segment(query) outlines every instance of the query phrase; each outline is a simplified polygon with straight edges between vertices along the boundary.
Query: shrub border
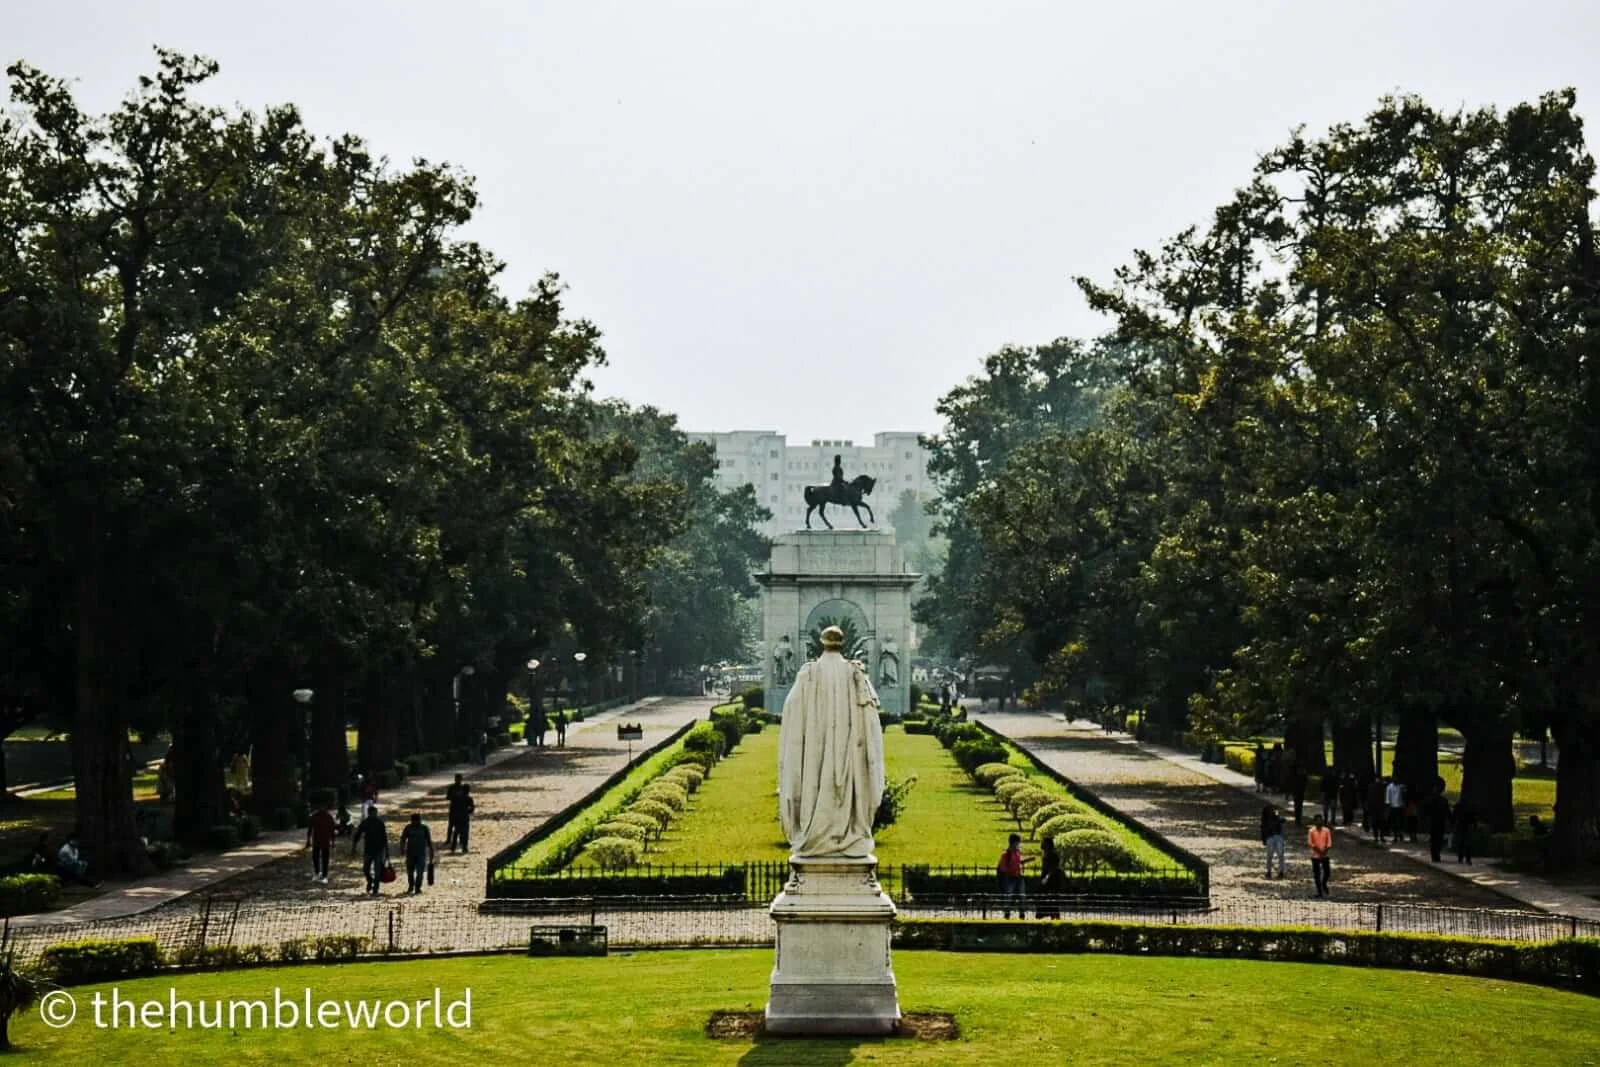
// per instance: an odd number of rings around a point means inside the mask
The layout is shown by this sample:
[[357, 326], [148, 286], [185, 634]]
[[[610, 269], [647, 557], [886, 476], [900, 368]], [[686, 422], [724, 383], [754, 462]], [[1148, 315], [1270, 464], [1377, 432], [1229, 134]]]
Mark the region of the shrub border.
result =
[[[695, 719], [685, 724], [660, 742], [636, 756], [632, 762], [625, 765], [591, 791], [542, 824], [490, 857], [486, 865], [485, 897], [518, 895], [496, 890], [496, 875], [500, 869], [508, 866], [528, 848], [563, 829], [610, 790], [619, 785], [638, 768], [669, 747], [679, 742], [688, 731], [703, 720]], [[504, 888], [515, 880], [504, 880], [499, 883]], [[671, 768], [663, 768], [662, 774]]]
[[984, 723], [976, 722], [977, 726], [1000, 743], [1015, 750], [1028, 760], [1034, 771], [1048, 778], [1064, 788], [1068, 794], [1098, 812], [1128, 827], [1149, 844], [1174, 858], [1179, 864], [1193, 873], [1197, 882], [1197, 896], [1208, 900], [1210, 895], [1210, 872], [1208, 863], [1135, 817], [1118, 809], [1087, 789], [1047, 765], [1026, 745], [1001, 733]]
[[1294, 927], [1270, 928], [1088, 921], [1030, 921], [938, 919], [898, 920], [892, 928], [893, 948], [943, 951], [1084, 954], [1250, 959], [1266, 962], [1296, 962], [1424, 971], [1560, 987], [1600, 997], [1600, 939], [1564, 938], [1546, 942], [1525, 942], [1418, 934]]

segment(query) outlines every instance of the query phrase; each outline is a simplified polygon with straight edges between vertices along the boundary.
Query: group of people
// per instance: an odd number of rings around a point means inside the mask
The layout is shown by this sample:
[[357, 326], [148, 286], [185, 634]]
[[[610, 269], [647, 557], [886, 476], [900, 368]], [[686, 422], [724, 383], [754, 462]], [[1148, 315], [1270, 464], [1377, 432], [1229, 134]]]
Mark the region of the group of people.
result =
[[[1315, 892], [1318, 897], [1330, 896], [1332, 829], [1330, 821], [1320, 812], [1315, 818], [1307, 834], [1307, 846], [1310, 854]], [[1260, 823], [1260, 836], [1266, 851], [1266, 877], [1271, 880], [1275, 860], [1279, 879], [1286, 878], [1286, 862], [1285, 819], [1274, 804], [1268, 802], [1262, 809]]]
[[[377, 792], [375, 788], [362, 790], [362, 817], [352, 833], [351, 855], [362, 852], [366, 894], [378, 896], [384, 881], [393, 879], [388, 825], [377, 808]], [[418, 813], [412, 813], [400, 833], [398, 844], [407, 872], [407, 895], [421, 895], [425, 884], [433, 885], [436, 849], [431, 830]], [[324, 885], [329, 883], [329, 865], [334, 839], [341, 834], [341, 825], [325, 804], [319, 804], [308, 821], [306, 841], [312, 860], [312, 880]], [[446, 846], [452, 851], [467, 851], [475, 805], [470, 786], [459, 772], [446, 791], [448, 814]]]
[[99, 884], [90, 877], [88, 864], [81, 852], [77, 835], [69, 834], [63, 844], [57, 849], [52, 850], [49, 832], [41, 832], [29, 858], [28, 867], [30, 873], [56, 875], [63, 883], [68, 882], [95, 889]]
[[545, 737], [551, 725], [555, 727], [557, 747], [564, 747], [568, 720], [566, 714], [559, 709], [548, 716], [542, 707], [536, 707], [531, 713], [527, 722], [525, 739], [528, 747], [545, 747]]
[[[1014, 900], [1018, 918], [1025, 918], [1025, 867], [1033, 861], [1021, 851], [1021, 835], [1013, 833], [1009, 837], [1007, 848], [1002, 853], [997, 864], [997, 872], [1003, 903], [1004, 918], [1010, 919]], [[1059, 893], [1064, 887], [1065, 875], [1059, 854], [1052, 839], [1045, 836], [1042, 845], [1039, 875], [1039, 888], [1043, 894]], [[1060, 919], [1061, 915], [1059, 903], [1045, 898], [1039, 902], [1036, 909], [1036, 917]]]

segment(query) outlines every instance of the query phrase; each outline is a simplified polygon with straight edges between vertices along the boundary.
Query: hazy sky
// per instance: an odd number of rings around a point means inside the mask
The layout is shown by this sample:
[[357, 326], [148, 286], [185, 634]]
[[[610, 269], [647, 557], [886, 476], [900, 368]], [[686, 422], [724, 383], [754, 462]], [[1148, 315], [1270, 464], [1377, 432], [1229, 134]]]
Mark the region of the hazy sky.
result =
[[449, 160], [477, 177], [483, 205], [469, 232], [508, 262], [507, 287], [520, 292], [546, 270], [563, 276], [570, 310], [601, 327], [611, 363], [593, 376], [600, 391], [677, 412], [685, 429], [775, 429], [802, 440], [938, 428], [933, 403], [998, 346], [1104, 331], [1070, 282], [1079, 273], [1103, 280], [1132, 253], [1207, 217], [1294, 126], [1360, 120], [1383, 93], [1414, 90], [1439, 106], [1507, 105], [1571, 84], [1586, 116], [1600, 106], [1600, 5], [1593, 0], [1363, 0], [1040, 2], [571, 2], [355, 0], [0, 0], [0, 53], [76, 80], [85, 106], [106, 109], [153, 67], [152, 44], [211, 55], [223, 65], [212, 98], [253, 108], [292, 100], [317, 133], [357, 132], [394, 159]]

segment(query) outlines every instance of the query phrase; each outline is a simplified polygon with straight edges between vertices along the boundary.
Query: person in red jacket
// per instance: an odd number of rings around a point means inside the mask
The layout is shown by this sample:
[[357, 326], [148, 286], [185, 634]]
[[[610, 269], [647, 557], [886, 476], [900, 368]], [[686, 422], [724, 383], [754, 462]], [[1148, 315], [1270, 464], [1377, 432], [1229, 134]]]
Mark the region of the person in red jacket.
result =
[[1027, 860], [1020, 848], [1021, 836], [1014, 833], [1010, 835], [1007, 849], [1001, 854], [997, 867], [1001, 891], [1004, 896], [1004, 918], [1010, 918], [1011, 904], [1012, 897], [1017, 899], [1018, 918], [1025, 918], [1025, 911], [1023, 907], [1024, 889], [1023, 867]]
[[326, 885], [328, 881], [330, 853], [337, 828], [334, 818], [328, 811], [325, 803], [318, 803], [314, 812], [310, 817], [307, 828], [307, 844], [311, 850], [313, 867], [312, 880]]
[[1331, 873], [1330, 855], [1332, 843], [1332, 834], [1323, 817], [1319, 815], [1315, 818], [1313, 826], [1308, 833], [1308, 846], [1311, 852], [1313, 873], [1317, 896], [1322, 897], [1330, 895], [1328, 885]]

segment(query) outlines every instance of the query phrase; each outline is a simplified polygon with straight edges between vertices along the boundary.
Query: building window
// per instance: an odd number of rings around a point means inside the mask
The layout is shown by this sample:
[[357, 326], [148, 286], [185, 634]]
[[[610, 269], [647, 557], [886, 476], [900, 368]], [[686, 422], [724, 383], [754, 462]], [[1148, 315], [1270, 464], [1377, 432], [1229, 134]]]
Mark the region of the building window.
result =
[[769, 458], [774, 459], [778, 458], [778, 453], [775, 449], [769, 451]]
[[905, 460], [909, 460], [913, 458], [911, 452], [907, 451], [905, 454]]
[[908, 473], [905, 477], [905, 482], [913, 482], [913, 476]]
[[773, 481], [778, 481], [780, 476], [777, 472], [772, 472], [769, 478]]

